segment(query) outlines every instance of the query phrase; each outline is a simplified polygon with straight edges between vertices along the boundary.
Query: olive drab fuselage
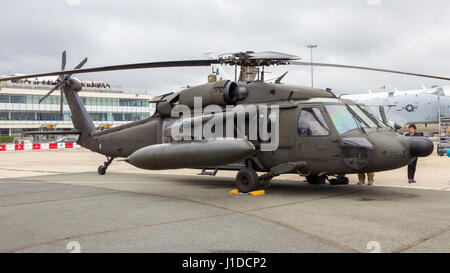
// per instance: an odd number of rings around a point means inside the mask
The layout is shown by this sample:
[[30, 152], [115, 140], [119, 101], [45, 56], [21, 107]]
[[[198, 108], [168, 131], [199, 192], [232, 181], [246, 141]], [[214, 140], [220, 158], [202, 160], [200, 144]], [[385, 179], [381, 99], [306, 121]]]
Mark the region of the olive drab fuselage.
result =
[[[259, 82], [243, 82], [221, 81], [188, 88], [181, 91], [155, 97], [156, 107], [155, 113], [147, 119], [100, 131], [93, 131], [89, 137], [81, 138], [83, 146], [112, 158], [121, 157], [127, 158], [136, 151], [147, 146], [171, 142], [167, 128], [167, 124], [172, 124], [178, 119], [171, 116], [172, 109], [179, 103], [192, 108], [195, 97], [201, 97], [205, 107], [209, 104], [216, 104], [224, 108], [231, 103], [235, 105], [277, 105], [279, 109], [279, 140], [278, 149], [271, 151], [261, 151], [259, 141], [251, 141], [256, 150], [244, 160], [231, 164], [199, 167], [212, 167], [220, 169], [239, 169], [250, 162], [255, 170], [265, 172], [276, 166], [288, 162], [294, 162], [300, 167], [289, 171], [307, 175], [332, 175], [389, 170], [407, 165], [413, 158], [410, 152], [408, 139], [398, 134], [387, 126], [361, 127], [339, 133], [329, 113], [326, 109], [327, 105], [337, 105], [357, 107], [354, 102], [337, 98], [331, 91], [283, 84]], [[299, 119], [303, 109], [305, 113], [314, 111], [317, 115], [321, 115], [322, 125], [327, 128], [327, 134], [311, 135], [299, 133]], [[217, 157], [217, 154], [209, 154], [205, 150], [203, 157]], [[183, 156], [183, 147], [181, 146], [178, 156]], [[189, 157], [183, 160], [191, 161]]]

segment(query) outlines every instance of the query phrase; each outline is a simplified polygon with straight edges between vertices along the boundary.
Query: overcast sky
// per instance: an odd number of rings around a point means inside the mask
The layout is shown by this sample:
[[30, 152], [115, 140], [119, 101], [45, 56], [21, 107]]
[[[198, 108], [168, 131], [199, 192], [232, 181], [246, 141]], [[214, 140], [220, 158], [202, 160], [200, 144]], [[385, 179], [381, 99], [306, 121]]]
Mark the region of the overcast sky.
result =
[[[68, 50], [68, 67], [74, 67], [85, 57], [90, 58], [85, 67], [152, 61], [194, 59], [203, 59], [205, 51], [213, 51], [217, 54], [228, 52], [251, 50], [258, 51], [277, 51], [297, 55], [306, 61], [310, 61], [310, 52], [306, 45], [312, 43], [319, 45], [314, 51], [314, 61], [377, 67], [419, 73], [450, 76], [450, 0], [360, 0], [262, 1], [206, 0], [200, 1], [172, 0], [160, 1], [62, 0], [17, 0], [4, 2], [0, 11], [0, 74], [11, 73], [27, 73], [59, 70], [61, 51]], [[81, 80], [99, 80], [130, 89], [148, 89], [153, 94], [177, 90], [183, 86], [205, 83], [210, 68], [152, 69], [97, 73], [78, 75]], [[322, 88], [328, 87], [346, 92], [367, 91], [380, 91], [380, 86], [385, 85], [387, 89], [411, 89], [434, 85], [449, 85], [450, 82], [406, 76], [332, 68], [315, 68], [314, 78], [315, 86]], [[289, 71], [283, 82], [310, 86], [310, 67], [283, 67], [268, 69], [267, 79]]]

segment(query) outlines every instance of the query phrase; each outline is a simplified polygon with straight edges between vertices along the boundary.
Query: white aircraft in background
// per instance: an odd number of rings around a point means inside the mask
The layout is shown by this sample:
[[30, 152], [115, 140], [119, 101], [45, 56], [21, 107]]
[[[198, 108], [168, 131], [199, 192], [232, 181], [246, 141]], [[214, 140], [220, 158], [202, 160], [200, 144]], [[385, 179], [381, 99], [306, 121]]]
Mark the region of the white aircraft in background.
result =
[[450, 85], [448, 86], [434, 86], [430, 88], [422, 87], [422, 89], [402, 90], [394, 89], [393, 91], [377, 92], [373, 92], [369, 89], [368, 93], [348, 94], [344, 94], [339, 97], [347, 99], [351, 99], [356, 101], [360, 101], [372, 99], [400, 96], [416, 94], [424, 93], [425, 94], [433, 94], [441, 96], [450, 96]]
[[425, 88], [413, 90], [398, 90], [383, 92], [372, 92], [359, 94], [345, 95], [341, 95], [340, 98], [350, 99], [368, 106], [379, 116], [379, 106], [383, 106], [389, 122], [395, 123], [401, 126], [400, 132], [407, 131], [408, 124], [415, 123], [418, 128], [418, 131], [423, 132], [435, 133], [439, 132], [439, 116], [450, 118], [450, 86], [434, 86], [431, 88]]

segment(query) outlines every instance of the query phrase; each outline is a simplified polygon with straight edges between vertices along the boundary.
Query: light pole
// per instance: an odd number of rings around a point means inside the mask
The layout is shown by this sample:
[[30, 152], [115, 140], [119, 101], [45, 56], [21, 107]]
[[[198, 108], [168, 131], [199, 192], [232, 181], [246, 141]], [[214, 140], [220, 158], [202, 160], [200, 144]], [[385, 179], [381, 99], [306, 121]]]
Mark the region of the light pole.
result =
[[306, 48], [310, 48], [311, 50], [311, 87], [313, 87], [313, 48], [316, 48], [317, 47], [317, 43], [316, 45], [311, 44], [306, 46], [308, 47]]

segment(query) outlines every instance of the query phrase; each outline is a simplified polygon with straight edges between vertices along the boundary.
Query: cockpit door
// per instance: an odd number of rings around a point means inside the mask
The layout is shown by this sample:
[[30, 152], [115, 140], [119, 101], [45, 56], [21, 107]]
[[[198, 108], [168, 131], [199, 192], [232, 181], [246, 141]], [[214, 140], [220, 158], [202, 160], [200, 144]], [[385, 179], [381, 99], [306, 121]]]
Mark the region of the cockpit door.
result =
[[336, 162], [335, 158], [338, 158], [338, 138], [334, 128], [327, 114], [321, 105], [305, 105], [298, 109], [297, 131], [296, 144], [296, 158], [298, 161], [305, 160], [309, 166], [315, 169], [321, 168], [320, 166], [325, 167], [322, 169], [327, 169], [328, 161], [333, 160]]

